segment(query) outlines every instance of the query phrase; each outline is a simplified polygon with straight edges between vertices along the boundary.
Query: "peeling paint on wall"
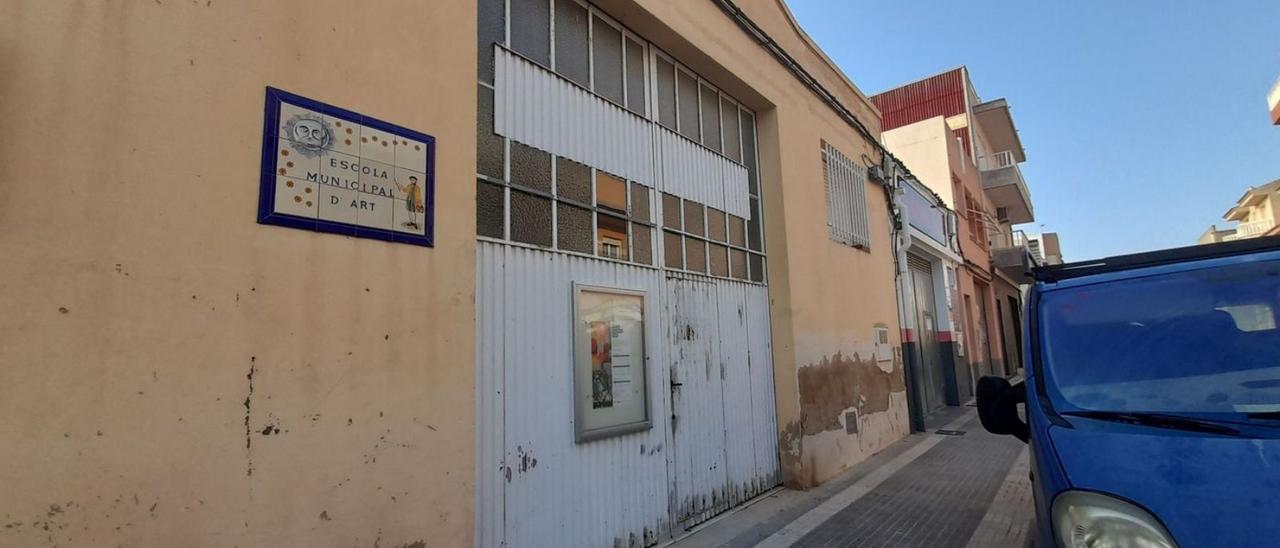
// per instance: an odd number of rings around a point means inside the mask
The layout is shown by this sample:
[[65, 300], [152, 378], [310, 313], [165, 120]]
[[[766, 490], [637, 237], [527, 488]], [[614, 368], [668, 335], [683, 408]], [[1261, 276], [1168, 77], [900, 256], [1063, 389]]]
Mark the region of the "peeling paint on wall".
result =
[[780, 429], [779, 438], [779, 444], [780, 466], [784, 475], [784, 481], [789, 485], [800, 485], [800, 478], [804, 477], [802, 473], [802, 441], [803, 435], [800, 422], [792, 421]]
[[[906, 417], [906, 389], [901, 354], [895, 352], [892, 361], [878, 361], [874, 353], [846, 353], [837, 351], [797, 371], [801, 417], [780, 427], [779, 444], [780, 464], [787, 484], [797, 488], [809, 488], [817, 485], [905, 436], [909, 428]], [[846, 420], [855, 420], [857, 424], [849, 425]]]
[[901, 362], [895, 357], [891, 370], [887, 372], [879, 366], [873, 356], [864, 360], [856, 353], [848, 356], [838, 352], [829, 358], [825, 357], [817, 364], [800, 368], [798, 372], [801, 403], [802, 431], [806, 436], [829, 430], [843, 430], [842, 415], [846, 409], [856, 408], [860, 417], [889, 410], [890, 393], [904, 391], [905, 387]]

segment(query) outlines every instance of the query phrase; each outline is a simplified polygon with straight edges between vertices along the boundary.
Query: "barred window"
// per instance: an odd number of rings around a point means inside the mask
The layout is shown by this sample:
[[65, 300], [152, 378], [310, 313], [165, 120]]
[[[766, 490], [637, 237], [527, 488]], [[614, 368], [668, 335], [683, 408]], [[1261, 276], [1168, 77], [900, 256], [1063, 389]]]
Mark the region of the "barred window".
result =
[[828, 143], [823, 142], [822, 156], [828, 213], [828, 223], [830, 238], [840, 243], [865, 250], [869, 249], [870, 243], [866, 189], [866, 168], [852, 161]]

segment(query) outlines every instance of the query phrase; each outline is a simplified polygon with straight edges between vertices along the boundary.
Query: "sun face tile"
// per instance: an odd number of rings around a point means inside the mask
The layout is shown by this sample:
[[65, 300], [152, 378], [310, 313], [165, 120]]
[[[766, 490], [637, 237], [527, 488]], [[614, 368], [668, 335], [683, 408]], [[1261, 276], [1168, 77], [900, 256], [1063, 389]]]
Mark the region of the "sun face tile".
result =
[[276, 176], [275, 201], [275, 212], [313, 219], [317, 217], [319, 197], [318, 187], [315, 183], [282, 176]]
[[318, 115], [310, 114], [304, 114], [299, 116], [294, 116], [285, 121], [279, 137], [288, 141], [290, 146], [298, 156], [309, 158], [316, 158], [321, 157], [329, 153], [333, 147], [335, 136], [334, 128], [329, 122]]
[[422, 142], [402, 137], [397, 137], [395, 153], [395, 166], [401, 167], [420, 172], [426, 172], [426, 167], [427, 145]]
[[311, 118], [322, 121], [323, 117], [320, 112], [311, 110], [303, 107], [284, 102], [280, 102], [279, 116], [275, 130], [275, 135], [285, 138], [291, 138], [291, 129], [296, 125], [296, 121], [303, 118]]
[[362, 128], [360, 141], [361, 147], [360, 154], [362, 158], [389, 164], [395, 164], [395, 141], [397, 137], [392, 134], [370, 127], [366, 126]]

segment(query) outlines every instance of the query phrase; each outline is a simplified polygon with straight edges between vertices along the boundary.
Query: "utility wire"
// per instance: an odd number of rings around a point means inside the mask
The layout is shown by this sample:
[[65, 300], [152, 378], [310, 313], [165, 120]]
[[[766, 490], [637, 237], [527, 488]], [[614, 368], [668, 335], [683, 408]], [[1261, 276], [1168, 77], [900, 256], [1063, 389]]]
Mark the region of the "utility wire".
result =
[[[736, 22], [746, 32], [751, 36], [798, 79], [834, 110], [841, 119], [851, 126], [886, 157], [890, 158], [906, 175], [914, 178], [909, 169], [885, 147], [879, 141], [854, 113], [844, 106], [835, 95], [828, 90], [779, 44], [752, 20], [731, 0], [711, 0]], [[886, 178], [892, 174], [885, 173]]]

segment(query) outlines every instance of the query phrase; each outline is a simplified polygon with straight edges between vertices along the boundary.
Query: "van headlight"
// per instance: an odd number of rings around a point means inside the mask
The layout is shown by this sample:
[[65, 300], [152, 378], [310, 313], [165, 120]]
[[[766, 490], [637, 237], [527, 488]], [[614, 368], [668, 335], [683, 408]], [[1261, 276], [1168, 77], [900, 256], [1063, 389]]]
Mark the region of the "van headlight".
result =
[[1067, 491], [1057, 496], [1053, 502], [1052, 517], [1054, 531], [1060, 548], [1176, 548], [1176, 544], [1169, 533], [1150, 513], [1135, 505], [1116, 498], [1093, 492], [1077, 491]]

